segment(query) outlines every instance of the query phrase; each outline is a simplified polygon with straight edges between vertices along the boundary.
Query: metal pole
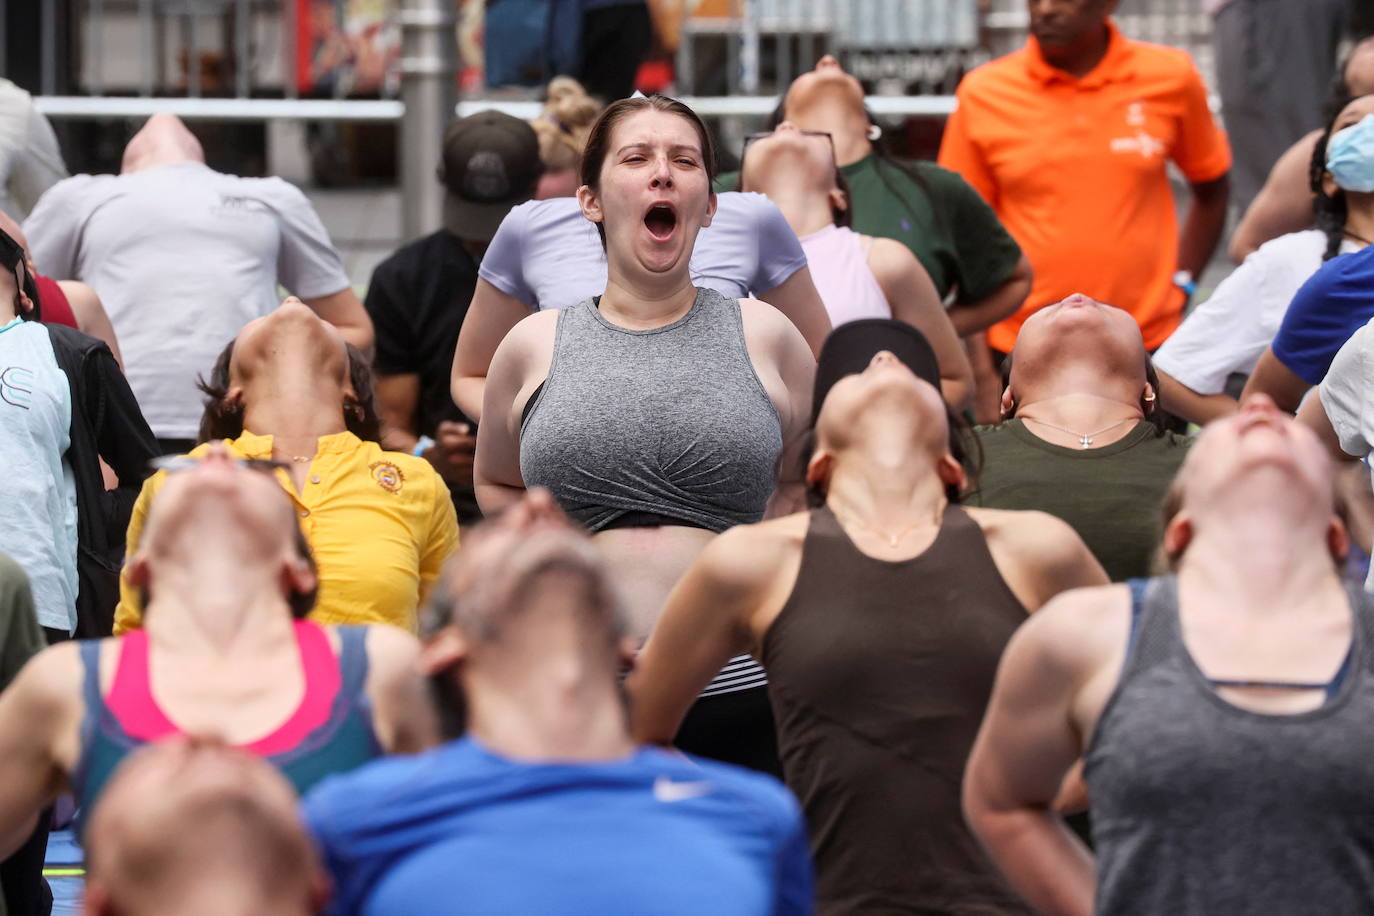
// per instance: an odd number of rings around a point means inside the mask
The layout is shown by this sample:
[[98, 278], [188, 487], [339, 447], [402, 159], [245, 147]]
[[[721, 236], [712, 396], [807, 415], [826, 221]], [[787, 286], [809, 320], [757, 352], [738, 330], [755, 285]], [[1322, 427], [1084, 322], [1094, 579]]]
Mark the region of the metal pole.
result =
[[103, 0], [91, 0], [88, 6], [89, 28], [89, 36], [87, 50], [89, 63], [88, 84], [93, 95], [104, 95], [104, 41], [105, 33], [103, 19]]
[[161, 58], [155, 48], [156, 37], [152, 0], [139, 0], [138, 13], [141, 59], [140, 95], [146, 97], [152, 96], [155, 82], [154, 61]]
[[244, 98], [249, 97], [251, 90], [250, 36], [251, 20], [251, 10], [249, 0], [238, 0], [234, 12], [234, 67], [237, 97]]
[[444, 0], [403, 0], [399, 20], [402, 31], [401, 96], [404, 108], [400, 137], [403, 235], [408, 241], [439, 227], [442, 217], [442, 196], [436, 182], [436, 170], [440, 160], [443, 132], [455, 109], [456, 91], [456, 33], [452, 5]]
[[55, 4], [45, 2], [40, 5], [40, 45], [41, 49], [40, 74], [40, 85], [44, 95], [56, 94], [57, 74], [56, 58], [57, 52], [57, 29]]

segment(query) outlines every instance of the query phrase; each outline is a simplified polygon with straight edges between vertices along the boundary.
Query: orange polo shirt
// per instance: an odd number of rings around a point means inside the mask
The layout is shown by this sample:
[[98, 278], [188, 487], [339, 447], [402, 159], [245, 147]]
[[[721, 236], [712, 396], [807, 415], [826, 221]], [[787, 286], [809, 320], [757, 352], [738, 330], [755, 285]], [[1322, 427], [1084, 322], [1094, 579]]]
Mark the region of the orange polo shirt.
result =
[[1010, 352], [1022, 322], [1032, 312], [1078, 291], [1133, 313], [1149, 348], [1159, 347], [1180, 322], [1185, 295], [1172, 282], [1177, 269], [1178, 218], [1166, 171], [1166, 159], [1172, 159], [1191, 183], [1215, 180], [1230, 170], [1231, 156], [1228, 141], [1209, 110], [1205, 86], [1187, 53], [1176, 49], [1128, 40], [1112, 24], [1108, 52], [1095, 68], [1079, 80], [1047, 64], [1033, 36], [1023, 49], [977, 68], [964, 78], [957, 91], [958, 106], [947, 122], [938, 163], [960, 174], [987, 199], [1032, 262], [1034, 286], [1021, 310], [988, 331], [991, 346]]

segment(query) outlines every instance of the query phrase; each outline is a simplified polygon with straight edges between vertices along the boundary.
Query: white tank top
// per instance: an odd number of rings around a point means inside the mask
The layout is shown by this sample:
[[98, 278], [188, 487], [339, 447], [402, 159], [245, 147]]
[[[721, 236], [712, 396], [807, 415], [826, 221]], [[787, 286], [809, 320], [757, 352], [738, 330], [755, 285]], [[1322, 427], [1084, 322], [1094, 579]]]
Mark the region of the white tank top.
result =
[[859, 319], [892, 317], [891, 307], [867, 262], [867, 253], [873, 242], [850, 229], [831, 224], [800, 239], [814, 283], [822, 299], [834, 327]]

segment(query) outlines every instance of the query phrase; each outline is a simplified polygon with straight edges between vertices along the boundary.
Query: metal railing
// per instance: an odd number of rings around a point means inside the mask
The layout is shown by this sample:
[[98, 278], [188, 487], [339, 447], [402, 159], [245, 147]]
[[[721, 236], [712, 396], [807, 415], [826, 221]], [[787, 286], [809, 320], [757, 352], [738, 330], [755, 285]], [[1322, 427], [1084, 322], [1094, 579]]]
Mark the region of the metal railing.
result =
[[[301, 60], [297, 0], [40, 0], [40, 110], [53, 119], [138, 118], [165, 111], [189, 119], [228, 121], [343, 121], [400, 122], [405, 234], [412, 235], [438, 219], [427, 192], [451, 100], [453, 41], [440, 53], [444, 32], [453, 33], [455, 0], [377, 0], [395, 5], [395, 20], [382, 28], [402, 28], [405, 33], [370, 99], [343, 98], [357, 84], [341, 76], [310, 87], [309, 98], [300, 98], [303, 79], [318, 59]], [[678, 92], [699, 114], [720, 119], [728, 139], [773, 110], [780, 91], [823, 52], [835, 52], [847, 67], [876, 88], [868, 106], [880, 117], [943, 116], [953, 109], [952, 89], [967, 68], [1024, 43], [1027, 21], [1024, 0], [989, 0], [980, 14], [978, 0], [726, 0], [722, 19], [686, 18], [677, 57]], [[1123, 0], [1116, 19], [1130, 36], [1188, 48], [1211, 81], [1210, 23], [1197, 0]], [[532, 118], [540, 108], [529, 92], [524, 98], [496, 97], [459, 101], [458, 115], [492, 107], [522, 118]], [[77, 59], [67, 68], [77, 93], [58, 94], [59, 4], [64, 2]], [[725, 65], [709, 68], [725, 77], [714, 95], [698, 95], [702, 45], [714, 41]], [[34, 0], [0, 0], [0, 14], [7, 4]], [[403, 81], [411, 90], [396, 97]]]

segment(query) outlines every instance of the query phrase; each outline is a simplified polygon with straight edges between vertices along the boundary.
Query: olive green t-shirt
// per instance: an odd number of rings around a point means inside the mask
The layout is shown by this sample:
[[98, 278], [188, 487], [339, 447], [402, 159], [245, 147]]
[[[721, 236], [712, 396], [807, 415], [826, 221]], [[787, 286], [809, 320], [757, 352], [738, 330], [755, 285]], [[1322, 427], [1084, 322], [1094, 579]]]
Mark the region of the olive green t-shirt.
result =
[[[922, 263], [943, 298], [954, 288], [958, 303], [976, 302], [991, 294], [1013, 275], [1022, 251], [981, 196], [960, 176], [931, 162], [905, 160], [900, 163], [872, 154], [841, 169], [850, 191], [854, 230], [863, 234], [895, 239], [904, 243]], [[738, 172], [720, 175], [715, 183], [718, 191], [738, 188]]]
[[1020, 420], [1009, 420], [999, 425], [976, 428], [985, 458], [978, 489], [965, 501], [970, 505], [1001, 509], [1040, 510], [1060, 518], [1074, 528], [1114, 581], [1150, 575], [1161, 533], [1161, 511], [1167, 491], [1192, 440], [1168, 432], [1161, 436], [1153, 425], [1142, 420], [1124, 438], [1102, 447], [1085, 449], [1069, 448], [1048, 442], [1031, 433]]
[[46, 641], [36, 615], [35, 605], [27, 576], [21, 566], [6, 554], [0, 553], [0, 690], [5, 689], [29, 659], [45, 647]]

